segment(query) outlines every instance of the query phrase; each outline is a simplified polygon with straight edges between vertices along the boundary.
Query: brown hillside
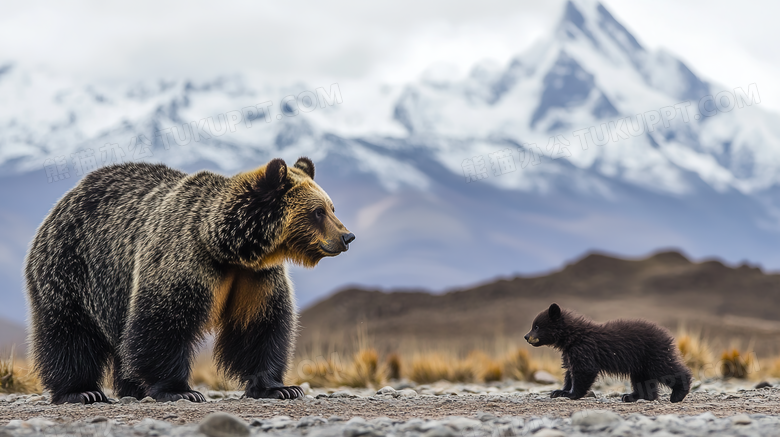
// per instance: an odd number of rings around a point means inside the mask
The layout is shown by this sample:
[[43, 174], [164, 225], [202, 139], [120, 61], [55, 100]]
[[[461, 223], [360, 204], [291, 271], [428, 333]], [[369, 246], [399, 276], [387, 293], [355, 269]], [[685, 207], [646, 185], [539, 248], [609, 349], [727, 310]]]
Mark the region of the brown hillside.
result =
[[374, 345], [384, 351], [408, 347], [456, 347], [462, 349], [493, 343], [498, 339], [520, 342], [535, 315], [553, 301], [582, 313], [598, 321], [620, 318], [643, 318], [663, 324], [674, 332], [681, 326], [699, 330], [723, 347], [734, 345], [746, 348], [750, 343], [760, 355], [780, 353], [780, 275], [765, 274], [758, 268], [743, 265], [733, 269], [717, 261], [693, 263], [678, 252], [662, 252], [641, 260], [626, 260], [599, 254], [590, 254], [556, 272], [543, 276], [503, 279], [466, 289], [435, 295], [424, 292], [402, 291], [387, 292], [359, 289], [346, 289], [304, 310], [301, 316], [302, 330], [298, 349], [309, 350], [315, 344], [325, 345], [319, 349], [349, 349], [358, 331], [367, 332]]

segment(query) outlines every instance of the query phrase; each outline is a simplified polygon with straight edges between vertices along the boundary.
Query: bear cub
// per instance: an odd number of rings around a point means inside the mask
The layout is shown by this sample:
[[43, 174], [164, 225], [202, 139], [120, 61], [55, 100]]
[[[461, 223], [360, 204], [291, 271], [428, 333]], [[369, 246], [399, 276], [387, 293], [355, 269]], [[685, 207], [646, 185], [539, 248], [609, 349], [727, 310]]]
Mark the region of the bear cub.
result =
[[622, 396], [623, 402], [634, 402], [639, 399], [657, 400], [660, 383], [672, 389], [670, 402], [681, 402], [689, 392], [692, 376], [690, 370], [684, 365], [670, 333], [664, 328], [644, 320], [616, 320], [599, 324], [570, 311], [561, 309], [555, 302], [546, 310], [541, 312], [535, 319], [531, 331], [523, 337], [533, 346], [550, 346], [562, 352], [563, 367], [565, 371], [564, 386], [562, 390], [553, 390], [551, 397], [567, 397], [571, 399], [579, 399], [585, 396], [599, 374], [607, 374], [619, 377], [630, 377], [633, 392]]

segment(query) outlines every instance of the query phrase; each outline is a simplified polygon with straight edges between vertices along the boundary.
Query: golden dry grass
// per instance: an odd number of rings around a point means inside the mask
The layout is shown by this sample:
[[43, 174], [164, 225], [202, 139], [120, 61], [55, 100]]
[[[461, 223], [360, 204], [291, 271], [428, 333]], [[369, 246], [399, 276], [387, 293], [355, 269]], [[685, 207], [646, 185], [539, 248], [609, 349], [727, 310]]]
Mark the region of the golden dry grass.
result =
[[458, 381], [468, 376], [462, 373], [469, 369], [463, 369], [458, 366], [453, 366], [443, 354], [439, 353], [416, 354], [412, 359], [410, 370], [407, 376], [412, 380], [421, 384], [431, 383], [452, 378], [453, 381]]
[[530, 380], [535, 370], [533, 361], [528, 350], [518, 348], [506, 355], [503, 361], [504, 367], [504, 374], [508, 377], [517, 380]]
[[765, 362], [761, 369], [760, 373], [762, 377], [776, 378], [780, 378], [780, 358], [773, 358], [771, 359], [765, 360]]
[[388, 355], [386, 362], [387, 371], [387, 375], [388, 379], [395, 380], [401, 379], [401, 373], [402, 367], [401, 358], [398, 353], [395, 352]]
[[13, 347], [8, 359], [0, 359], [0, 393], [39, 393], [42, 391], [39, 379], [28, 364], [24, 361], [16, 360], [14, 356]]
[[696, 378], [701, 379], [714, 377], [714, 364], [715, 362], [710, 343], [702, 335], [700, 331], [689, 331], [684, 328], [678, 329], [677, 341], [677, 345], [684, 362], [691, 370]]
[[[336, 352], [335, 344], [328, 345], [328, 353], [322, 353], [322, 347], [296, 357], [287, 374], [286, 383], [298, 385], [307, 382], [311, 387], [332, 388], [344, 386], [380, 388], [391, 380], [407, 379], [420, 384], [434, 383], [441, 380], [464, 383], [487, 383], [508, 379], [531, 382], [536, 371], [543, 370], [562, 380], [563, 373], [559, 352], [545, 348], [532, 349], [499, 338], [494, 344], [483, 344], [469, 350], [454, 343], [438, 349], [419, 345], [383, 354], [372, 347], [366, 333], [358, 331], [357, 342], [349, 349], [357, 352]], [[696, 379], [727, 378], [780, 378], [780, 357], [758, 360], [749, 347], [744, 350], [734, 347], [726, 348], [717, 361], [712, 352], [714, 343], [695, 331], [679, 330], [677, 337], [677, 345], [685, 362], [692, 370]], [[40, 383], [24, 361], [14, 360], [12, 354], [8, 359], [0, 360], [0, 392], [8, 393], [15, 392], [24, 393], [41, 392]], [[191, 380], [192, 384], [222, 391], [243, 389], [238, 382], [224, 377], [216, 368], [209, 354], [203, 354], [194, 363]]]
[[751, 376], [756, 365], [754, 354], [746, 353], [741, 353], [737, 348], [733, 348], [725, 351], [721, 354], [720, 369], [722, 377], [726, 379], [730, 378], [745, 379]]
[[380, 388], [382, 383], [386, 381], [386, 373], [385, 369], [380, 369], [378, 353], [373, 349], [362, 349], [352, 358], [351, 362], [344, 372], [340, 373], [339, 378], [335, 382], [339, 385], [354, 387], [369, 387]]

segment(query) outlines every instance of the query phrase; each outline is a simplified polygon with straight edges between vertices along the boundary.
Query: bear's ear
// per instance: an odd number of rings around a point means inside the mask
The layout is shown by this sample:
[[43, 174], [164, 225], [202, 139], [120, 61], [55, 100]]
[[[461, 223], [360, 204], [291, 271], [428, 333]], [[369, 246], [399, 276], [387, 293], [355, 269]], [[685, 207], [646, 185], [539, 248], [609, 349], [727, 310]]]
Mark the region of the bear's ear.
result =
[[274, 188], [279, 187], [286, 180], [288, 169], [284, 160], [277, 158], [270, 161], [266, 166], [264, 178], [267, 185]]
[[550, 319], [555, 320], [561, 317], [561, 309], [556, 303], [552, 303], [548, 310], [548, 314], [550, 318]]
[[306, 173], [310, 178], [314, 179], [315, 169], [313, 162], [309, 158], [305, 157], [300, 157], [295, 164], [294, 167], [299, 169]]

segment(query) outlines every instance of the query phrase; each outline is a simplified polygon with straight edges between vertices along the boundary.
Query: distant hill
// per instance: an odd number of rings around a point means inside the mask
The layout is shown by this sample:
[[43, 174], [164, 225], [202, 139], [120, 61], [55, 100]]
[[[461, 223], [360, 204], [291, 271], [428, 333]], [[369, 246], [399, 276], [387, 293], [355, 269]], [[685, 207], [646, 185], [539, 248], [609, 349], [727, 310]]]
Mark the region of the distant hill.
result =
[[302, 331], [298, 349], [317, 344], [349, 344], [359, 330], [367, 333], [377, 347], [387, 351], [407, 347], [435, 347], [450, 344], [454, 347], [468, 348], [501, 340], [522, 342], [522, 337], [529, 329], [534, 316], [553, 302], [582, 313], [598, 321], [616, 318], [643, 318], [663, 324], [674, 332], [682, 325], [718, 339], [719, 347], [734, 345], [747, 346], [751, 341], [758, 354], [775, 354], [780, 352], [780, 275], [763, 273], [760, 268], [743, 265], [733, 268], [714, 260], [695, 264], [678, 252], [662, 252], [640, 260], [627, 260], [596, 253], [592, 253], [558, 271], [542, 276], [502, 279], [469, 288], [436, 295], [420, 291], [397, 291], [389, 292], [352, 288], [341, 291], [305, 309], [301, 315]]

